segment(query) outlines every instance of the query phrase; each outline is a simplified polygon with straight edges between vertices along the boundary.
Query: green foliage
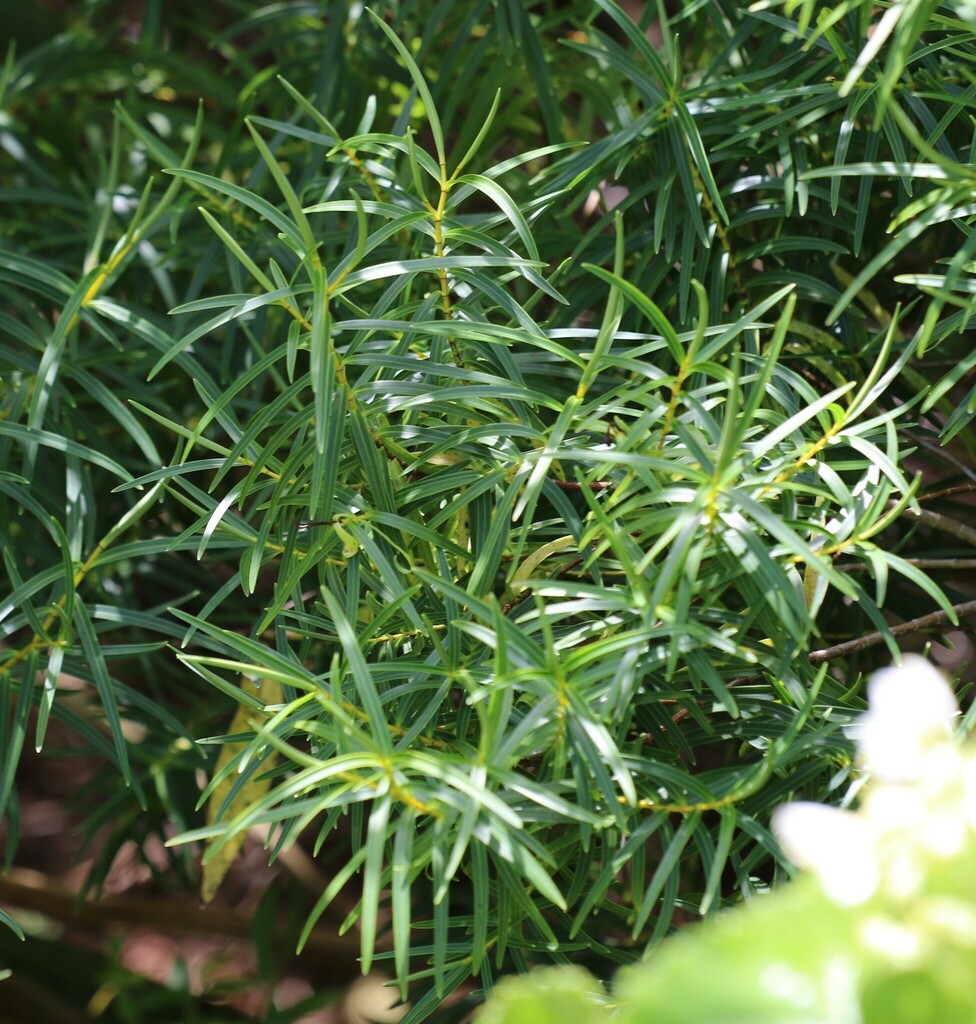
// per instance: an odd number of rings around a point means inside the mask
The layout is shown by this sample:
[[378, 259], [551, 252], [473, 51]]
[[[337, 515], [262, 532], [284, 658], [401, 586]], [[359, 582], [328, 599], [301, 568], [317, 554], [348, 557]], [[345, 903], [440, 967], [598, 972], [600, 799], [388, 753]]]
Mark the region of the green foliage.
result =
[[622, 971], [611, 996], [579, 968], [547, 968], [526, 977], [504, 980], [478, 1018], [479, 1024], [556, 1024], [567, 1019], [624, 1024], [661, 1020], [683, 1024], [738, 1022], [906, 1024], [936, 1020], [957, 1024], [973, 1020], [976, 1006], [971, 980], [976, 822], [972, 813], [975, 753], [957, 744], [946, 725], [954, 716], [954, 701], [945, 681], [917, 656], [872, 679], [871, 709], [859, 724], [859, 751], [872, 773], [861, 793], [858, 812], [813, 805], [793, 805], [780, 811], [776, 826], [798, 858], [818, 873], [667, 941], [649, 962]]
[[[308, 834], [335, 870], [309, 917], [310, 927], [347, 886], [357, 886], [363, 967], [388, 956], [417, 1022], [458, 986], [548, 961], [585, 963], [601, 974], [636, 959], [676, 924], [764, 888], [784, 870], [769, 813], [788, 797], [839, 801], [853, 766], [842, 726], [862, 707], [861, 670], [897, 650], [890, 623], [960, 603], [951, 578], [931, 579], [917, 561], [956, 557], [960, 545], [904, 526], [931, 488], [906, 474], [905, 457], [922, 448], [935, 477], [971, 482], [974, 356], [966, 330], [973, 289], [972, 28], [943, 3], [892, 6], [869, 44], [872, 5], [847, 3], [812, 26], [813, 5], [648, 4], [638, 25], [611, 2], [403, 3], [367, 13], [341, 2], [268, 6], [239, 16], [239, 4], [149, 6], [137, 40], [111, 43], [113, 3], [94, 4], [68, 34], [9, 60], [2, 79], [3, 250], [0, 254], [0, 514], [5, 578], [0, 659], [0, 802], [16, 835], [16, 766], [25, 742], [41, 746], [52, 714], [82, 734], [124, 780], [91, 822], [117, 819], [116, 842], [175, 826], [183, 844], [272, 825], [271, 856]], [[249, 742], [201, 796], [193, 780], [233, 717], [235, 703], [251, 708]], [[236, 770], [227, 806], [277, 755], [271, 789], [241, 814], [203, 827], [200, 806]], [[240, 679], [278, 683], [285, 700], [252, 697]], [[81, 681], [85, 707], [58, 698], [66, 680]], [[192, 846], [175, 845], [174, 861], [193, 878]], [[876, 631], [886, 646], [831, 647]]]

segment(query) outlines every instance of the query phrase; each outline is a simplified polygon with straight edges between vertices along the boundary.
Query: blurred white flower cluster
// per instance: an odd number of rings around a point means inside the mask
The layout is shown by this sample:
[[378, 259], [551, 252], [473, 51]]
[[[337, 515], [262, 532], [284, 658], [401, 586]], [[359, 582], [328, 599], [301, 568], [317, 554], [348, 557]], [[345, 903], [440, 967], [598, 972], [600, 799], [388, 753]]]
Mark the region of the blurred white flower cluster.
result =
[[877, 672], [869, 683], [869, 709], [858, 722], [855, 735], [862, 767], [869, 773], [858, 811], [841, 810], [816, 804], [796, 803], [778, 809], [773, 826], [786, 853], [798, 866], [810, 869], [818, 878], [827, 898], [842, 907], [863, 909], [859, 937], [864, 946], [905, 967], [917, 966], [934, 947], [945, 941], [976, 947], [976, 907], [972, 892], [960, 891], [959, 882], [969, 858], [976, 857], [976, 750], [959, 744], [953, 736], [953, 721], [960, 711], [946, 679], [920, 656], [905, 656], [902, 665]]
[[955, 5], [956, 12], [960, 18], [971, 23], [976, 24], [976, 0], [956, 0]]

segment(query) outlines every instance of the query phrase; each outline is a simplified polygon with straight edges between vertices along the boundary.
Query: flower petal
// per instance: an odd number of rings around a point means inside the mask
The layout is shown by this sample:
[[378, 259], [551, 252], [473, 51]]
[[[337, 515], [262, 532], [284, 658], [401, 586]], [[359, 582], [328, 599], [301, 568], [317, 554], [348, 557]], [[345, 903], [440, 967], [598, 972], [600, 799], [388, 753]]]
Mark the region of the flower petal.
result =
[[841, 906], [853, 906], [864, 902], [873, 894], [879, 884], [879, 873], [871, 831], [867, 823], [854, 813], [814, 803], [798, 802], [779, 807], [773, 814], [773, 829], [784, 850], [792, 861], [800, 867], [811, 869], [818, 877], [828, 898]]
[[922, 657], [906, 654], [901, 665], [880, 670], [873, 675], [868, 685], [869, 709], [861, 718], [853, 731], [858, 744], [862, 761], [867, 769], [887, 781], [906, 782], [919, 779], [923, 773], [924, 753], [936, 742], [943, 741], [951, 735], [951, 721], [958, 713], [958, 705], [951, 689], [943, 676]]

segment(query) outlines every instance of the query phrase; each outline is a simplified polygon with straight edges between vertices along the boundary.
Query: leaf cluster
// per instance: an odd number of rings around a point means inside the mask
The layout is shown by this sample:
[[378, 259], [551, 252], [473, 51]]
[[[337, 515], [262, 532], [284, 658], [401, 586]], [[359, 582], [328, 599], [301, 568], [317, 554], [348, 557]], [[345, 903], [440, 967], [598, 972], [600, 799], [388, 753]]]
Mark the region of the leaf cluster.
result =
[[[309, 913], [309, 927], [353, 884], [364, 966], [388, 956], [418, 1022], [454, 988], [545, 961], [586, 963], [598, 971], [635, 959], [678, 923], [753, 893], [785, 870], [768, 814], [788, 797], [840, 800], [852, 770], [843, 724], [862, 706], [861, 669], [898, 651], [890, 621], [934, 610], [956, 622], [959, 597], [952, 577], [927, 575], [925, 564], [959, 557], [953, 510], [921, 516], [930, 485], [905, 469], [918, 449], [940, 486], [972, 487], [972, 276], [973, 28], [949, 4], [895, 4], [872, 29], [873, 5], [849, 2], [813, 23], [813, 5], [647, 4], [636, 23], [612, 2], [403, 2], [369, 13], [349, 4], [215, 5], [202, 23], [181, 6], [148, 5], [138, 41], [113, 43], [114, 4], [98, 3], [70, 32], [7, 62], [2, 78], [3, 248], [0, 254], [0, 529], [5, 587], [0, 608], [0, 804], [16, 834], [16, 768], [25, 743], [41, 747], [52, 714], [86, 738], [127, 784], [91, 820], [121, 819], [118, 835], [175, 822], [184, 842], [206, 840], [210, 858], [252, 825], [270, 826], [272, 856], [303, 838], [332, 857], [332, 880]], [[201, 796], [192, 783], [210, 745], [234, 744]], [[50, 130], [49, 103], [78, 95], [80, 112], [61, 135]], [[234, 702], [251, 711], [246, 735], [225, 733]], [[874, 636], [835, 655], [833, 642]], [[211, 30], [213, 57], [195, 62]], [[74, 685], [84, 707], [58, 694]]]

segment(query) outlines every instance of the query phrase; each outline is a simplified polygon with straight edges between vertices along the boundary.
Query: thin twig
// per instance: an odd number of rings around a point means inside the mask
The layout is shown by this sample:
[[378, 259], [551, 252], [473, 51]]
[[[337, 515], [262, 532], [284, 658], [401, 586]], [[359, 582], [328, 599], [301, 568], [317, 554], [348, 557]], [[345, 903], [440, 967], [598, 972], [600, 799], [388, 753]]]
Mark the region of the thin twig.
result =
[[[908, 507], [903, 510], [903, 516], [913, 516], [933, 528], [952, 535], [976, 548], [976, 529], [959, 522], [945, 515], [926, 509], [915, 509]], [[894, 507], [897, 502], [889, 501], [887, 507]]]
[[[967, 570], [976, 569], [976, 558], [914, 558], [903, 560], [907, 563], [922, 569], [933, 569]], [[837, 563], [834, 568], [848, 573], [869, 571], [871, 567], [870, 563], [857, 562]]]
[[[813, 664], [818, 664], [852, 654], [864, 649], [881, 644], [885, 637], [877, 631], [821, 650], [810, 652], [809, 661]], [[904, 635], [909, 633], [918, 632], [946, 624], [951, 621], [947, 612], [942, 610], [893, 626], [890, 631], [894, 635]], [[976, 599], [953, 606], [953, 610], [960, 619], [972, 614], [976, 614]], [[738, 677], [726, 684], [731, 687], [748, 683], [762, 681], [763, 675], [757, 674]], [[671, 717], [676, 724], [687, 717], [689, 709], [682, 708]]]
[[918, 435], [906, 430], [906, 435], [910, 437], [914, 443], [930, 452], [934, 457], [950, 466], [962, 475], [976, 482], [976, 472], [973, 468], [954, 456], [947, 448], [927, 438], [923, 435]]
[[944, 489], [918, 496], [918, 502], [924, 502], [931, 501], [959, 494], [970, 494], [976, 492], [976, 483], [962, 484], [944, 488]]
[[[550, 481], [557, 487], [563, 490], [582, 490], [584, 485], [577, 481], [566, 481], [554, 479]], [[592, 491], [599, 491], [613, 486], [613, 481], [605, 480], [588, 482], [585, 486]]]
[[[809, 653], [809, 661], [813, 664], [820, 664], [826, 661], [848, 656], [870, 647], [876, 646], [884, 642], [885, 636], [878, 631], [833, 646]], [[891, 627], [890, 634], [898, 636], [923, 631], [952, 623], [948, 611], [940, 610]], [[959, 619], [976, 613], [976, 599], [952, 606], [952, 610]]]

